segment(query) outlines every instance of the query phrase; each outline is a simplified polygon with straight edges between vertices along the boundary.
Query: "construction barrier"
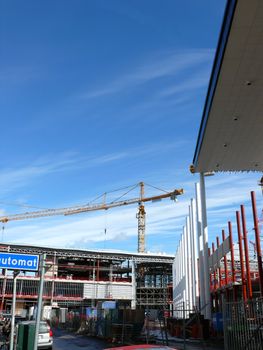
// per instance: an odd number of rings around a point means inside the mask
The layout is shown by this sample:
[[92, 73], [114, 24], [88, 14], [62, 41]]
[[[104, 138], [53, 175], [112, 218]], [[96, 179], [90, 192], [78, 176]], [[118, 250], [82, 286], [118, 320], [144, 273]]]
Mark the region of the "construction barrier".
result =
[[263, 349], [263, 299], [261, 298], [247, 301], [229, 302], [223, 303], [223, 312], [224, 332], [225, 350], [259, 350]]

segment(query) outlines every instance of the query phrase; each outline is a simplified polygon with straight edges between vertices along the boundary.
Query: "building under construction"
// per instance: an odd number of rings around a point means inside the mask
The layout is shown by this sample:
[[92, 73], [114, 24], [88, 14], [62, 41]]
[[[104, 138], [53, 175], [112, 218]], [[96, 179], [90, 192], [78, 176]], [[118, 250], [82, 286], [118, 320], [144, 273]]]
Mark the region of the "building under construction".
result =
[[[174, 257], [170, 255], [165, 255], [141, 253], [130, 253], [118, 251], [94, 251], [71, 249], [61, 249], [11, 244], [2, 244], [0, 248], [2, 252], [25, 254], [45, 255], [46, 272], [45, 273], [43, 299], [44, 305], [49, 305], [55, 307], [66, 307], [70, 310], [77, 307], [96, 307], [100, 302], [109, 301], [116, 301], [119, 308], [142, 309], [169, 309], [172, 304], [172, 266]], [[40, 277], [38, 273], [26, 272], [21, 271], [17, 279], [17, 292], [16, 315], [23, 315], [37, 303]], [[0, 278], [0, 287], [1, 309], [8, 312], [11, 308], [13, 289], [13, 273], [2, 268]]]

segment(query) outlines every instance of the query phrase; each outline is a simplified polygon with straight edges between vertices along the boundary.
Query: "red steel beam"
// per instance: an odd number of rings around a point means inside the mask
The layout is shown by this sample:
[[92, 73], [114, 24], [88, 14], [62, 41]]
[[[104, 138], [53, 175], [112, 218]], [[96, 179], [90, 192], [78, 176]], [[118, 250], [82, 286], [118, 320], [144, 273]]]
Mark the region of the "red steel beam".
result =
[[240, 216], [240, 212], [238, 211], [236, 211], [236, 217], [238, 236], [238, 240], [239, 248], [240, 260], [241, 274], [242, 288], [242, 292], [244, 301], [248, 300], [247, 299], [247, 292], [245, 275], [244, 266], [243, 248], [242, 241], [243, 237], [242, 236], [241, 229]]
[[246, 272], [247, 288], [248, 298], [251, 299], [252, 299], [253, 292], [252, 289], [251, 274], [250, 269], [249, 252], [247, 235], [246, 220], [245, 214], [245, 210], [244, 205], [241, 205], [241, 210], [242, 226], [244, 245], [245, 256]]
[[257, 254], [258, 265], [259, 277], [259, 283], [260, 287], [261, 297], [263, 297], [263, 276], [262, 259], [262, 255], [260, 239], [260, 235], [258, 221], [256, 203], [255, 193], [253, 190], [251, 193], [252, 206], [254, 223], [255, 239]]

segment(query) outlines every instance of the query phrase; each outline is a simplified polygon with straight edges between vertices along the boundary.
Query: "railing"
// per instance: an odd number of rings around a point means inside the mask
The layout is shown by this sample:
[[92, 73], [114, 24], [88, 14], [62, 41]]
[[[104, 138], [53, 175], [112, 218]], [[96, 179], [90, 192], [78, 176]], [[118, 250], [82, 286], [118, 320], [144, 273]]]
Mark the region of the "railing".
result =
[[261, 297], [260, 299], [256, 299], [245, 302], [244, 301], [234, 302], [229, 302], [223, 303], [224, 332], [225, 346], [225, 350], [259, 350], [263, 349], [263, 300]]

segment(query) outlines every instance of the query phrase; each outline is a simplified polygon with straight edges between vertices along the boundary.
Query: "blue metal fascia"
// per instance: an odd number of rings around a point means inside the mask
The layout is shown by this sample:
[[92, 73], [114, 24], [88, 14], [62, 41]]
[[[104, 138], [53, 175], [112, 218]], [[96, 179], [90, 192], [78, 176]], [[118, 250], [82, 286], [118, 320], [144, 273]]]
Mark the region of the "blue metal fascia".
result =
[[199, 130], [195, 152], [193, 162], [194, 167], [197, 167], [198, 158], [203, 141], [203, 139], [210, 112], [215, 91], [220, 72], [227, 43], [233, 19], [236, 6], [238, 0], [228, 0], [226, 6], [218, 43], [211, 74], [206, 98], [201, 122]]

